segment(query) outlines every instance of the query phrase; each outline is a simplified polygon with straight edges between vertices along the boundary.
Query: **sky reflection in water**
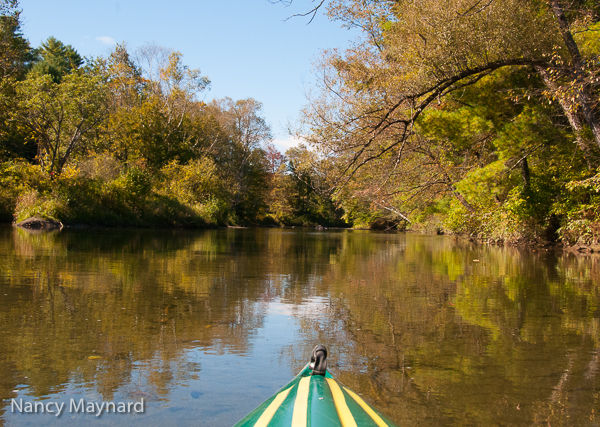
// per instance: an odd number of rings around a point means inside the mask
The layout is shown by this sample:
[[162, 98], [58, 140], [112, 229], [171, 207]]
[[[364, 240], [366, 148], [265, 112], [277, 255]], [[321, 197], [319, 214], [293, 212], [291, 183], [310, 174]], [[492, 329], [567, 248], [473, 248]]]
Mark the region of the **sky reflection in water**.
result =
[[[600, 344], [598, 259], [551, 252], [535, 252], [460, 243], [446, 237], [329, 230], [325, 232], [277, 229], [186, 231], [126, 230], [64, 230], [60, 233], [31, 234], [7, 227], [0, 229], [0, 421], [9, 425], [78, 425], [83, 422], [102, 425], [157, 425], [176, 421], [178, 425], [229, 426], [279, 389], [306, 363], [313, 345], [323, 342], [330, 350], [330, 372], [403, 426], [474, 425], [598, 425]], [[63, 415], [11, 413], [11, 398], [32, 402], [69, 402], [73, 399], [94, 402], [135, 402], [144, 399], [146, 407], [144, 414], [75, 414], [65, 409]]]

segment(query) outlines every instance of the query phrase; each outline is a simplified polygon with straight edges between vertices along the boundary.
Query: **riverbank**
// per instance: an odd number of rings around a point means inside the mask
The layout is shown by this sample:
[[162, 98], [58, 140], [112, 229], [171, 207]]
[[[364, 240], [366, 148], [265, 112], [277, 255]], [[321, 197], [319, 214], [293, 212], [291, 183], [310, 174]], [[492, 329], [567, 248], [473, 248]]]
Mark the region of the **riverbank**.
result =
[[173, 163], [157, 172], [143, 166], [130, 165], [126, 167], [108, 156], [88, 159], [56, 176], [47, 173], [39, 166], [20, 161], [0, 163], [0, 221], [17, 223], [28, 218], [37, 217], [61, 222], [65, 226], [139, 227], [144, 228], [210, 228], [231, 226], [343, 226], [347, 223], [331, 202], [309, 192], [298, 196], [291, 186], [289, 194], [280, 192], [277, 182], [280, 178], [293, 179], [286, 175], [264, 175], [259, 186], [243, 196], [225, 177], [217, 177], [217, 172], [200, 162], [184, 165]]
[[[585, 244], [581, 243], [570, 245], [560, 242], [551, 243], [530, 241], [510, 242], [498, 241], [490, 239], [476, 239], [469, 236], [456, 234], [448, 234], [459, 241], [468, 241], [486, 246], [508, 246], [518, 248], [527, 248], [534, 252], [545, 252], [556, 251], [565, 252], [577, 255], [600, 255], [600, 244]], [[21, 228], [38, 233], [66, 229], [116, 229], [120, 228], [133, 229], [181, 229], [186, 227], [174, 226], [166, 227], [153, 227], [109, 226], [97, 224], [63, 224], [58, 221], [33, 217], [19, 223], [0, 221], [0, 226], [9, 226]], [[435, 234], [439, 235], [444, 233], [425, 233], [421, 230], [413, 230], [409, 229], [397, 230], [359, 227], [355, 228], [349, 227], [297, 226], [291, 225], [255, 224], [249, 226], [229, 225], [220, 226], [216, 225], [207, 225], [200, 227], [187, 227], [189, 229], [241, 229], [264, 228], [310, 229], [318, 231], [337, 230], [343, 230], [405, 233], [414, 234]]]
[[502, 240], [498, 240], [481, 238], [473, 238], [472, 236], [462, 235], [454, 235], [457, 240], [463, 240], [483, 245], [496, 246], [507, 246], [519, 248], [530, 248], [533, 252], [540, 251], [561, 251], [576, 254], [600, 254], [600, 244], [595, 243], [589, 244], [581, 243], [569, 244], [562, 241], [548, 242], [550, 241], [541, 241], [523, 240], [506, 242]]

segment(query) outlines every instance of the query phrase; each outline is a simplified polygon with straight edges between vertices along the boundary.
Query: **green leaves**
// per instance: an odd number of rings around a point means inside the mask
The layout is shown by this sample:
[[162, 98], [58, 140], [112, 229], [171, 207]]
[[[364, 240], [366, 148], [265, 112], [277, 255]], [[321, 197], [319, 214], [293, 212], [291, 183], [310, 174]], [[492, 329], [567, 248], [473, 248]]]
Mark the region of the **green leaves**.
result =
[[33, 50], [34, 59], [32, 62], [31, 72], [38, 75], [51, 75], [54, 82], [59, 83], [64, 76], [71, 73], [80, 67], [84, 63], [83, 59], [71, 45], [65, 45], [60, 41], [53, 37], [49, 37], [39, 48]]
[[50, 173], [60, 174], [62, 170], [73, 154], [84, 149], [86, 137], [97, 130], [108, 114], [106, 90], [101, 78], [80, 72], [64, 76], [62, 83], [58, 84], [48, 75], [37, 76], [32, 74], [27, 80], [15, 84], [17, 104], [17, 110], [13, 112], [12, 117], [27, 133], [30, 140], [37, 142], [39, 149], [39, 160], [43, 167]]
[[534, 2], [527, 0], [473, 1], [469, 0], [435, 1], [365, 2], [357, 0], [333, 0], [330, 15], [364, 31], [364, 38], [344, 52], [328, 51], [319, 65], [318, 95], [304, 111], [304, 126], [300, 132], [332, 162], [336, 175], [328, 183], [336, 188], [338, 201], [348, 206], [370, 206], [368, 212], [377, 212], [379, 206], [426, 223], [428, 217], [437, 224], [445, 218], [446, 230], [482, 237], [543, 239], [552, 234], [557, 221], [568, 220], [569, 212], [593, 196], [566, 192], [565, 185], [571, 180], [590, 176], [599, 162], [600, 123], [597, 111], [599, 73], [597, 51], [598, 7], [593, 2], [577, 2], [577, 6], [566, 8], [562, 1]]

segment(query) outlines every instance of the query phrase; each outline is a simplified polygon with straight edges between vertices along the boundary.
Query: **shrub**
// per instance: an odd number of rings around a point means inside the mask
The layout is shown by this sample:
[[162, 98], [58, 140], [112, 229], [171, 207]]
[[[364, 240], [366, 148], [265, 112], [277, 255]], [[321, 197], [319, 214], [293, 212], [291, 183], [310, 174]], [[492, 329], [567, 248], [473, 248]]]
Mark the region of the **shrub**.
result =
[[38, 217], [48, 219], [60, 220], [62, 216], [61, 214], [65, 209], [66, 200], [63, 198], [56, 198], [48, 197], [39, 194], [37, 190], [31, 190], [20, 195], [17, 200], [14, 216], [15, 220], [17, 223], [31, 217]]
[[119, 161], [109, 154], [101, 153], [90, 157], [79, 162], [77, 166], [82, 177], [93, 179], [99, 179], [105, 181], [110, 181], [118, 178], [123, 170], [123, 167]]
[[42, 189], [48, 188], [49, 184], [49, 178], [40, 167], [25, 162], [13, 161], [0, 163], [0, 221], [11, 221], [17, 218], [15, 214], [20, 196]]
[[224, 189], [220, 180], [216, 173], [216, 166], [212, 160], [207, 158], [202, 158], [183, 165], [180, 164], [176, 161], [171, 162], [161, 170], [161, 177], [165, 184], [162, 188], [166, 194], [170, 194], [188, 203], [194, 203], [203, 202], [215, 197], [219, 198], [223, 198]]

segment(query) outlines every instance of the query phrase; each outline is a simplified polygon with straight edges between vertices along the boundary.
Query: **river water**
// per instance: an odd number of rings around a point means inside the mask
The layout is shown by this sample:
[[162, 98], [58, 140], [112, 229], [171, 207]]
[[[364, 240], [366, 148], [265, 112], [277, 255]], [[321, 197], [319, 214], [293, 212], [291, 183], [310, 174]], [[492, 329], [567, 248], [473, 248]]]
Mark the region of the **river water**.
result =
[[[157, 425], [230, 426], [288, 382], [307, 363], [312, 347], [320, 342], [329, 348], [329, 370], [340, 381], [402, 426], [598, 426], [600, 421], [600, 263], [597, 257], [470, 244], [447, 237], [343, 230], [241, 229], [194, 231], [120, 230], [74, 230], [37, 234], [7, 227], [0, 227], [0, 424], [11, 426], [40, 425]], [[104, 412], [100, 416], [79, 410], [82, 406], [112, 402], [125, 413]], [[133, 404], [143, 402], [143, 412], [135, 412]], [[57, 405], [63, 404], [63, 412], [56, 417]]]

